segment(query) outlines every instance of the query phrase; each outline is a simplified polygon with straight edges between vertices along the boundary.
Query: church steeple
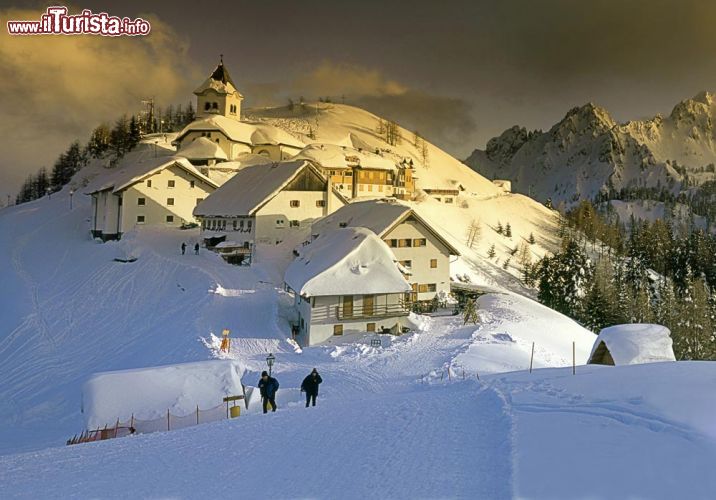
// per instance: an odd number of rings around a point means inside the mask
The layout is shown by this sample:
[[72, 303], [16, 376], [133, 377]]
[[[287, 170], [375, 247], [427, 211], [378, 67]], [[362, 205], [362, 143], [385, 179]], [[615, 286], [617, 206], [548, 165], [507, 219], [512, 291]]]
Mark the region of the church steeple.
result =
[[203, 84], [194, 91], [197, 96], [197, 115], [200, 116], [222, 115], [234, 119], [240, 120], [241, 104], [243, 97], [237, 89], [223, 62], [223, 54], [221, 54], [219, 64]]

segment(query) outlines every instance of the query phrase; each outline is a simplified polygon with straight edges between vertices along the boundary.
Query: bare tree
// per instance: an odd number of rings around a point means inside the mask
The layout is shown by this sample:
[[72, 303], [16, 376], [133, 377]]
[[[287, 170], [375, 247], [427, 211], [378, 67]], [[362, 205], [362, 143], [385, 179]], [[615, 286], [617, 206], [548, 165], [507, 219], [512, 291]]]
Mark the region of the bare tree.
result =
[[468, 228], [466, 244], [471, 250], [479, 240], [481, 236], [481, 225], [479, 219], [472, 219], [472, 220]]

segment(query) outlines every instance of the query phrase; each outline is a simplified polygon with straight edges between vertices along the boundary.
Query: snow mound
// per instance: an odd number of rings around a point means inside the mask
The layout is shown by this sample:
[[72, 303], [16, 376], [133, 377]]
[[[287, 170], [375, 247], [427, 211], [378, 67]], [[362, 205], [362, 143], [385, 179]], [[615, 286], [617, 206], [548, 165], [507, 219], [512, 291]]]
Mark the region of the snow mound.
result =
[[604, 344], [608, 350], [616, 365], [624, 365], [671, 361], [675, 361], [669, 329], [661, 325], [647, 324], [627, 324], [613, 326], [601, 330], [594, 344], [589, 359], [590, 364], [595, 362], [595, 355], [599, 353], [601, 344]]

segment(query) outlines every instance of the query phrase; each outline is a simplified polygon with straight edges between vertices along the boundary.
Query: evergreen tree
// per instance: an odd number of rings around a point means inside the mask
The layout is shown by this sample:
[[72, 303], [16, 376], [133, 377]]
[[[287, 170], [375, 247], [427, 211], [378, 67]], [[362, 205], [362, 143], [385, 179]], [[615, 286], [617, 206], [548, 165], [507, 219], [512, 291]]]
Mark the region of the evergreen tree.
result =
[[99, 158], [110, 148], [110, 130], [108, 124], [100, 124], [93, 132], [87, 145], [87, 149], [90, 155], [94, 158]]
[[491, 259], [495, 257], [496, 255], [496, 251], [495, 246], [496, 245], [492, 244], [488, 251], [487, 256]]

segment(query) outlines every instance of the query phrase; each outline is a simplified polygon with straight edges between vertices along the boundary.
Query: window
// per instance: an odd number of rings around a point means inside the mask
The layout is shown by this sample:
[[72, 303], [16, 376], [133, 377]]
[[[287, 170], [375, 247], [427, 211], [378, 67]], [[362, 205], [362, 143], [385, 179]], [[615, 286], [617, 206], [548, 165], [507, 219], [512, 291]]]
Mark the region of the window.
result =
[[136, 220], [137, 224], [144, 224], [145, 222], [145, 216], [143, 215], [138, 215]]
[[276, 226], [279, 227], [283, 227], [285, 224], [285, 220], [283, 219], [277, 219], [276, 222]]
[[301, 330], [305, 329], [305, 323], [304, 318], [301, 318], [300, 322], [300, 326]]
[[167, 215], [166, 218], [166, 222], [169, 223], [173, 223], [174, 221], [174, 216], [172, 215]]
[[333, 335], [338, 336], [344, 335], [343, 334], [343, 325], [341, 324], [337, 324], [339, 325], [334, 325], [333, 330]]
[[378, 189], [381, 193], [383, 190], [383, 185], [381, 184], [379, 186], [378, 184]]
[[430, 292], [436, 292], [436, 284], [432, 283], [434, 284], [428, 284], [427, 287], [427, 291]]
[[205, 111], [211, 110], [210, 109], [211, 106], [209, 102], [206, 102], [204, 107]]
[[146, 204], [146, 199], [142, 197], [137, 199], [137, 204], [140, 206], [145, 206]]
[[289, 226], [292, 227], [300, 227], [300, 221], [298, 220], [292, 220], [289, 222]]
[[197, 206], [200, 203], [205, 199], [202, 198], [197, 198], [196, 201]]
[[414, 239], [413, 242], [413, 246], [416, 247], [425, 247], [426, 245], [426, 239], [424, 238], [420, 238], [422, 239]]
[[347, 177], [352, 177], [353, 174], [352, 171], [348, 170], [349, 171], [346, 171], [344, 175]]
[[418, 287], [418, 292], [421, 293], [427, 293], [428, 291], [428, 285], [426, 284], [419, 284]]
[[173, 206], [174, 204], [174, 198], [167, 198], [167, 205], [169, 206]]
[[359, 184], [359, 191], [363, 191], [364, 190], [364, 186], [363, 184]]
[[410, 239], [399, 239], [398, 242], [398, 246], [399, 248], [410, 247], [412, 246], [412, 240]]
[[291, 200], [290, 203], [290, 207], [295, 208], [300, 207], [300, 200]]
[[368, 184], [368, 191], [372, 192], [373, 190], [373, 186], [372, 184]]
[[212, 109], [217, 110], [218, 110], [218, 103], [216, 102], [212, 102]]
[[367, 332], [375, 332], [376, 330], [376, 323], [367, 323], [367, 324], [366, 328]]
[[317, 200], [316, 203], [316, 207], [325, 207], [326, 205], [326, 204], [325, 200]]
[[389, 240], [385, 240], [389, 247], [394, 248], [396, 248], [398, 245], [398, 240], [396, 239], [387, 239]]
[[152, 187], [152, 180], [147, 180], [146, 183], [147, 187]]
[[448, 204], [452, 204], [453, 202], [453, 198], [449, 197], [446, 197], [445, 199], [445, 203]]
[[233, 229], [235, 232], [238, 228], [238, 222], [237, 220], [233, 220]]
[[192, 180], [190, 182], [190, 188], [194, 188], [195, 186], [195, 182], [196, 181]]
[[242, 231], [244, 227], [244, 221], [242, 218], [239, 222], [239, 226]]
[[438, 263], [437, 259], [431, 259], [430, 262], [430, 268], [432, 269], [436, 269], [438, 264]]
[[406, 267], [404, 268], [410, 269], [412, 266], [412, 260], [404, 260], [400, 261], [401, 266]]
[[167, 188], [174, 188], [175, 186], [175, 180], [168, 180], [167, 186], [169, 187]]
[[252, 221], [250, 220], [248, 221], [247, 222], [247, 227], [249, 231], [251, 230], [252, 226]]

